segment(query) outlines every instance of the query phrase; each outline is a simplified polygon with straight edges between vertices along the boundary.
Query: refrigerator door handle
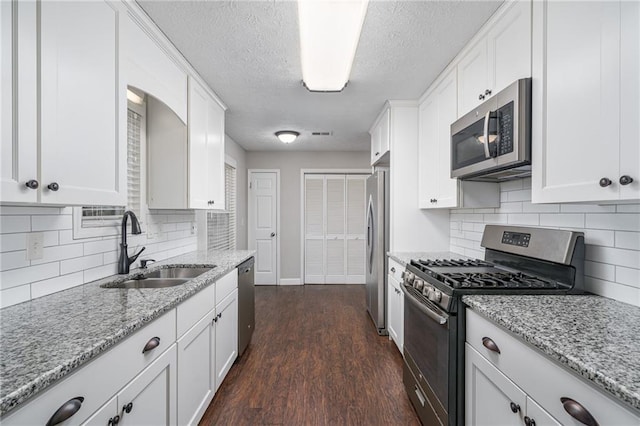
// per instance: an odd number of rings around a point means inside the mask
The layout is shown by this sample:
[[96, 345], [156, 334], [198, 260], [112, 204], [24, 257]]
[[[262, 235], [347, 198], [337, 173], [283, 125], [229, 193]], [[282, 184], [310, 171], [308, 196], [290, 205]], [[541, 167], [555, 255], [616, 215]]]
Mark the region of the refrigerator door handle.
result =
[[373, 214], [374, 216], [372, 199], [370, 196], [369, 202], [369, 206], [367, 212], [367, 238], [368, 260], [369, 271], [371, 274], [373, 270], [374, 238], [374, 229]]

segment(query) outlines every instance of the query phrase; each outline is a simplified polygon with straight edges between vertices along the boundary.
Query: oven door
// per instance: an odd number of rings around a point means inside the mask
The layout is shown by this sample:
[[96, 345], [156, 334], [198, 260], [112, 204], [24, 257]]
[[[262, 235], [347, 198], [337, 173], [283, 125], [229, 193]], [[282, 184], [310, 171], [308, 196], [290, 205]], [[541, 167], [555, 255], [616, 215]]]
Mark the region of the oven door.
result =
[[407, 363], [411, 369], [417, 368], [419, 372], [413, 372], [424, 391], [426, 398], [440, 420], [444, 424], [448, 424], [448, 414], [450, 409], [455, 410], [455, 402], [451, 401], [452, 405], [450, 408], [450, 395], [455, 393], [455, 383], [449, 383], [450, 368], [455, 368], [456, 345], [456, 319], [440, 309], [434, 304], [427, 300], [417, 300], [410, 290], [403, 287], [405, 294], [404, 329], [405, 335], [404, 348], [408, 359]]

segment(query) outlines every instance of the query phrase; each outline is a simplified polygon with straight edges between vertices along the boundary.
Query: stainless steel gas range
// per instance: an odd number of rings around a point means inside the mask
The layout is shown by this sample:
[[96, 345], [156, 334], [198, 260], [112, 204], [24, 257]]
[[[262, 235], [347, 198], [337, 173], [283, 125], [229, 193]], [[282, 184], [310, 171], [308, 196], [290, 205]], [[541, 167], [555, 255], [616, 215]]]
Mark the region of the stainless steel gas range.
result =
[[404, 354], [405, 362], [403, 375], [406, 391], [424, 425], [464, 425], [464, 365], [465, 311], [461, 299], [464, 294], [566, 294], [583, 292], [584, 270], [584, 235], [578, 232], [539, 228], [486, 225], [481, 244], [485, 249], [485, 260], [448, 258], [411, 260], [403, 274], [403, 289], [405, 296], [404, 331]]

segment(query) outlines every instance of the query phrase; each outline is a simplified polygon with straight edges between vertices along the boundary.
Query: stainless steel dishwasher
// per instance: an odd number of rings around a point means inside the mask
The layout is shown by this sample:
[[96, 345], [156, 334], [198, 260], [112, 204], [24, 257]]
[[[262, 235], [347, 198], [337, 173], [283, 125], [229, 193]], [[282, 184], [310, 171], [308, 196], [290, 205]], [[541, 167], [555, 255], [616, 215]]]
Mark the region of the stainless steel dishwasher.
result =
[[255, 327], [255, 303], [254, 280], [254, 258], [252, 257], [247, 260], [238, 266], [238, 356], [242, 355], [250, 342], [253, 331]]

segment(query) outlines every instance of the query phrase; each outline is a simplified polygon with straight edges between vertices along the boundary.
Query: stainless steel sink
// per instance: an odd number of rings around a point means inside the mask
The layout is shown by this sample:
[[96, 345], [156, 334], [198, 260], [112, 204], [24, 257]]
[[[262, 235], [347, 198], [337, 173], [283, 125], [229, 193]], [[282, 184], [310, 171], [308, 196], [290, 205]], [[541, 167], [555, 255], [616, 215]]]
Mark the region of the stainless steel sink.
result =
[[150, 273], [144, 274], [142, 275], [146, 278], [186, 278], [191, 279], [203, 274], [211, 270], [213, 268], [207, 267], [203, 268], [175, 267], [173, 268], [160, 269]]
[[128, 289], [143, 288], [164, 288], [176, 286], [183, 284], [189, 281], [189, 279], [167, 278], [144, 278], [142, 279], [138, 279], [128, 280], [117, 284], [102, 286], [108, 288], [124, 288]]

